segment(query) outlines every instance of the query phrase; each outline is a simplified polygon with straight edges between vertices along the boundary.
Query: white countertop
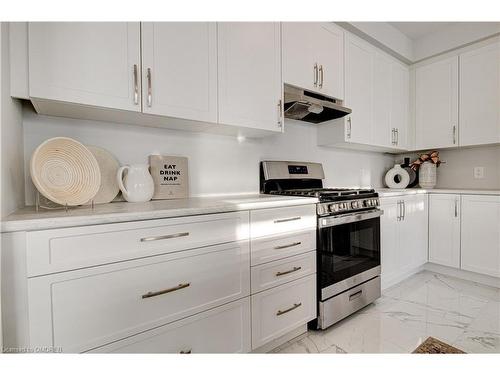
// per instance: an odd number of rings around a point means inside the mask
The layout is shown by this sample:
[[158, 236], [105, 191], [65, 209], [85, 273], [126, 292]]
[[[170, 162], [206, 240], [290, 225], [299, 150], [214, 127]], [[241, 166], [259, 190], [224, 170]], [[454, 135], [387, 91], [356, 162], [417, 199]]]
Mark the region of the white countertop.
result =
[[423, 194], [431, 193], [434, 194], [462, 194], [485, 195], [500, 195], [500, 190], [473, 189], [443, 189], [439, 188], [435, 189], [427, 189], [417, 188], [401, 189], [379, 188], [374, 188], [378, 192], [380, 197], [386, 197], [406, 195]]
[[15, 212], [4, 219], [1, 224], [1, 232], [31, 231], [58, 228], [112, 223], [186, 216], [258, 209], [313, 204], [319, 201], [315, 198], [296, 197], [269, 195], [251, 194], [249, 195], [240, 195], [209, 197], [202, 197], [172, 200], [159, 200], [142, 203], [114, 202], [108, 204], [96, 205], [93, 210], [90, 206], [72, 208], [67, 211], [61, 210], [44, 210], [36, 211], [34, 206], [27, 207]]

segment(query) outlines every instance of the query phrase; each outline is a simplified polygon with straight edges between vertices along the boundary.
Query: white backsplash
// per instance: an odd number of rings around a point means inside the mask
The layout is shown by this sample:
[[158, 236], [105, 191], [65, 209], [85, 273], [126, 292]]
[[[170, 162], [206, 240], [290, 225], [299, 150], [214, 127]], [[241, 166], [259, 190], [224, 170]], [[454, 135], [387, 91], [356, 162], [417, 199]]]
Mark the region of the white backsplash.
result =
[[259, 192], [259, 161], [266, 159], [322, 162], [326, 177], [325, 186], [382, 186], [382, 179], [385, 173], [393, 164], [393, 156], [386, 154], [364, 152], [321, 147], [316, 145], [316, 125], [293, 122], [285, 122], [285, 133], [261, 139], [253, 139], [239, 140], [234, 137], [109, 123], [37, 115], [30, 105], [25, 105], [23, 115], [26, 188], [26, 204], [34, 204], [34, 189], [29, 174], [29, 163], [32, 152], [40, 143], [49, 138], [59, 136], [66, 136], [74, 138], [85, 144], [102, 147], [113, 153], [122, 164], [137, 163], [146, 163], [148, 155], [152, 153], [189, 157], [190, 196], [226, 194], [255, 193]]

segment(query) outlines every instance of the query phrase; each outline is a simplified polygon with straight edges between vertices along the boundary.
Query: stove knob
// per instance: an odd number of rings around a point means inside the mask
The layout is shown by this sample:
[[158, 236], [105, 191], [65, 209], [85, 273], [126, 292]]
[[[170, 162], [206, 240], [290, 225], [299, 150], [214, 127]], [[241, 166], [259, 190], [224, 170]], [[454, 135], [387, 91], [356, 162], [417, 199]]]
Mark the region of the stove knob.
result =
[[353, 201], [352, 203], [351, 201], [351, 208], [353, 209], [357, 209], [359, 206], [357, 201]]

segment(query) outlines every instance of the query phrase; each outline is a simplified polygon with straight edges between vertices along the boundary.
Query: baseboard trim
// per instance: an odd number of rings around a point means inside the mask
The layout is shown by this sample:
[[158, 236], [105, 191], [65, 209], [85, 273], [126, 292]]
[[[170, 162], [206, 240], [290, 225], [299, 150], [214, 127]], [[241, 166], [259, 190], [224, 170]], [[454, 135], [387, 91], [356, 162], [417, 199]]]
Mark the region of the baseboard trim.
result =
[[303, 325], [284, 335], [252, 351], [252, 353], [267, 353], [271, 351], [281, 345], [307, 332], [308, 329], [306, 324]]
[[382, 268], [381, 283], [381, 287], [382, 291], [389, 288], [398, 283], [419, 272], [423, 270], [424, 270], [424, 265], [423, 265], [416, 268], [411, 269], [390, 277], [384, 276], [383, 270]]
[[480, 274], [472, 272], [445, 266], [440, 265], [432, 263], [427, 263], [423, 266], [425, 270], [442, 274], [448, 276], [454, 277], [473, 282], [496, 288], [500, 288], [500, 278]]

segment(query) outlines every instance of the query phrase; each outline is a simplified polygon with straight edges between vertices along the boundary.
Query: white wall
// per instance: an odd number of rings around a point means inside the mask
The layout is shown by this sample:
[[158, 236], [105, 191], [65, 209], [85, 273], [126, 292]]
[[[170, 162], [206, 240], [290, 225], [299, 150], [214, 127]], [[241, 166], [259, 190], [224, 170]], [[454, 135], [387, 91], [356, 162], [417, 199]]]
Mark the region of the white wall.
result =
[[122, 164], [146, 162], [148, 154], [156, 152], [171, 155], [180, 155], [189, 157], [190, 193], [194, 196], [220, 194], [255, 193], [259, 191], [259, 161], [266, 159], [274, 159], [323, 162], [326, 178], [325, 185], [336, 186], [360, 186], [366, 179], [366, 174], [371, 174], [371, 185], [381, 186], [383, 173], [393, 165], [393, 157], [389, 155], [318, 147], [316, 143], [316, 125], [291, 122], [285, 122], [285, 133], [258, 140], [246, 140], [240, 143], [233, 137], [135, 126], [37, 115], [29, 104], [24, 109], [24, 124], [26, 176], [26, 199], [28, 204], [33, 204], [34, 191], [29, 175], [29, 159], [35, 147], [46, 139], [57, 136], [68, 136], [90, 145], [96, 145], [107, 149], [113, 153]]
[[10, 74], [9, 51], [9, 35], [8, 26], [5, 22], [1, 24], [1, 71], [0, 86], [1, 106], [0, 127], [1, 139], [0, 158], [1, 172], [0, 195], [0, 211], [1, 217], [4, 217], [24, 204], [24, 184], [23, 161], [24, 157], [23, 148], [22, 117], [21, 103], [10, 97]]
[[[440, 159], [446, 162], [439, 167], [437, 171], [437, 188], [485, 189], [500, 190], [500, 144], [493, 146], [486, 146], [448, 150], [440, 150]], [[484, 179], [473, 179], [473, 167], [484, 167]], [[399, 155], [397, 158], [398, 162], [403, 160], [404, 155]], [[412, 161], [416, 158], [417, 154], [411, 154]]]

